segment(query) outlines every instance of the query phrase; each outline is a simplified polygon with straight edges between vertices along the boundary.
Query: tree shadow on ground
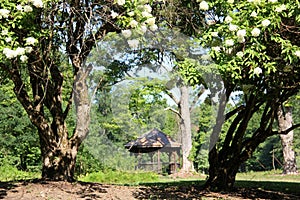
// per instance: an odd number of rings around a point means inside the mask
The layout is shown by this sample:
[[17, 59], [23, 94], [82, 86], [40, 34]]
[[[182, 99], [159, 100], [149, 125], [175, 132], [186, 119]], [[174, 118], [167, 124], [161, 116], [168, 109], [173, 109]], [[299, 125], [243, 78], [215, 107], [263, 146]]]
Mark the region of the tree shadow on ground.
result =
[[7, 193], [10, 189], [11, 190], [13, 191], [15, 187], [17, 187], [17, 185], [16, 185], [12, 182], [0, 182], [0, 199], [4, 199], [7, 195]]
[[[299, 183], [279, 182], [267, 182], [245, 181], [237, 181], [237, 185], [232, 192], [213, 192], [203, 189], [202, 185], [204, 184], [204, 181], [185, 181], [181, 182], [178, 182], [170, 183], [157, 183], [145, 184], [144, 183], [145, 187], [139, 189], [141, 190], [134, 194], [135, 198], [140, 199], [201, 199], [203, 198], [214, 199], [276, 199], [280, 200], [284, 199], [291, 200], [295, 200], [300, 199], [300, 192], [293, 193], [292, 191], [296, 191], [300, 187]], [[286, 192], [282, 192], [283, 188], [287, 188]], [[281, 184], [281, 190], [277, 189]]]
[[44, 199], [48, 198], [53, 199], [51, 198], [58, 199], [67, 199], [72, 198], [89, 200], [90, 199], [101, 199], [103, 194], [107, 193], [108, 186], [103, 185], [98, 183], [94, 183], [76, 182], [72, 183], [60, 181], [46, 181], [38, 179], [34, 179], [30, 180], [21, 180], [5, 182], [0, 182], [0, 199], [9, 199], [13, 196], [14, 200], [19, 198], [24, 199]]

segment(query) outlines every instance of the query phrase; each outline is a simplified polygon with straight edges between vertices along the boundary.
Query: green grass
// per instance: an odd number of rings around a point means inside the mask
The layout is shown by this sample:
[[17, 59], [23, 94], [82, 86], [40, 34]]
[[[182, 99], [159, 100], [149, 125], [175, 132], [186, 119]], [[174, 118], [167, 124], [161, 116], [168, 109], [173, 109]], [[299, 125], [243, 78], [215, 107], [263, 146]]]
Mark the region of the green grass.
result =
[[237, 174], [235, 186], [238, 187], [251, 188], [255, 188], [263, 190], [279, 191], [279, 192], [296, 194], [300, 194], [300, 174], [296, 175], [283, 175], [282, 176], [281, 171], [269, 171], [265, 172], [257, 172], [239, 173]]
[[100, 172], [95, 172], [87, 175], [83, 177], [79, 177], [79, 181], [88, 182], [97, 182], [109, 184], [114, 184], [133, 185], [137, 185], [141, 183], [148, 182], [159, 182], [159, 177], [156, 173], [150, 172], [128, 172], [120, 171], [106, 170], [108, 171]]
[[41, 173], [39, 172], [31, 172], [21, 171], [16, 168], [16, 167], [8, 165], [3, 165], [5, 166], [0, 166], [0, 181], [4, 182], [5, 181], [14, 181], [21, 180], [32, 179], [36, 179], [41, 177]]
[[299, 182], [300, 184], [300, 174], [296, 175], [282, 175], [282, 171], [278, 170], [277, 171], [273, 171], [257, 172], [239, 173], [237, 175], [236, 180], [240, 180], [255, 181], [264, 181], [281, 182], [281, 181], [288, 182]]

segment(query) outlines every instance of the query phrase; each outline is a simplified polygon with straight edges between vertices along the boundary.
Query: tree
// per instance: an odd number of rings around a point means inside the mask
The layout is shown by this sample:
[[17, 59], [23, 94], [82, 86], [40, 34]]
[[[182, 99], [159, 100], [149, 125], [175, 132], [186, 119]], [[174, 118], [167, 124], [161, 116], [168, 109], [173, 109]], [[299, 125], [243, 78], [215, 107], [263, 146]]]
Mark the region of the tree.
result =
[[[232, 122], [227, 132], [223, 141], [215, 142], [215, 138], [221, 132], [217, 125], [213, 132], [211, 139], [211, 149], [209, 153], [209, 178], [206, 184], [207, 187], [219, 190], [227, 190], [232, 188], [235, 181], [235, 177], [240, 165], [250, 157], [259, 144], [269, 137], [276, 134], [286, 134], [300, 125], [294, 125], [285, 131], [273, 130], [276, 121], [278, 108], [288, 99], [297, 93], [299, 89], [299, 62], [300, 50], [298, 37], [299, 19], [294, 13], [297, 13], [299, 8], [290, 1], [283, 3], [275, 1], [247, 1], [243, 2], [227, 1], [210, 2], [202, 1], [199, 6], [203, 13], [211, 13], [210, 18], [207, 18], [207, 30], [203, 37], [206, 45], [212, 45], [211, 50], [211, 55], [214, 59], [223, 78], [225, 89], [225, 98], [221, 104], [218, 115], [220, 119], [224, 118], [226, 120], [232, 118]], [[228, 100], [231, 93], [238, 90], [243, 91], [244, 95], [243, 99], [244, 103], [226, 114], [224, 111], [224, 105]], [[245, 134], [249, 123], [252, 118], [261, 108], [263, 110], [256, 128], [250, 135]]]
[[[285, 134], [299, 126], [299, 123], [284, 131], [272, 130], [276, 123], [278, 108], [287, 100], [299, 91], [299, 62], [300, 55], [299, 30], [299, 2], [289, 1], [281, 2], [274, 0], [253, 0], [246, 1], [222, 0], [220, 1], [168, 1], [162, 6], [168, 11], [164, 19], [188, 35], [197, 37], [203, 45], [209, 49], [210, 53], [223, 80], [224, 87], [217, 96], [220, 100], [216, 121], [216, 125], [213, 129], [210, 139], [209, 158], [209, 177], [206, 183], [207, 188], [219, 190], [227, 190], [232, 189], [239, 166], [249, 158], [260, 143], [272, 135]], [[236, 107], [227, 112], [226, 108], [230, 95], [237, 91], [243, 91], [243, 104]], [[251, 134], [246, 134], [249, 123], [258, 110], [262, 110], [258, 124]], [[232, 120], [232, 122], [225, 134], [221, 132], [224, 121]]]
[[[280, 134], [284, 163], [283, 170], [283, 174], [293, 174], [298, 173], [296, 162], [296, 158], [295, 153], [293, 149], [293, 138], [294, 132], [293, 130], [286, 134]], [[292, 111], [292, 107], [288, 105], [284, 107], [284, 111], [280, 106], [277, 113], [278, 117], [278, 120], [279, 132], [284, 131], [288, 129], [293, 126]]]
[[[16, 1], [5, 1], [1, 5], [0, 19], [1, 23], [0, 68], [2, 73], [13, 82], [15, 95], [25, 110], [32, 124], [37, 127], [39, 135], [42, 159], [42, 175], [43, 179], [72, 181], [74, 177], [74, 172], [77, 152], [80, 145], [89, 132], [90, 108], [89, 92], [86, 81], [92, 67], [85, 64], [86, 59], [98, 40], [108, 33], [118, 31], [122, 28], [129, 27], [134, 28], [144, 21], [148, 27], [155, 25], [155, 20], [147, 20], [153, 16], [144, 2], [135, 3], [131, 1], [89, 1], [71, 1], [67, 0], [59, 1], [38, 0]], [[76, 123], [74, 128], [68, 126], [66, 119], [72, 113], [73, 98], [76, 115]], [[135, 17], [126, 13], [132, 10], [136, 12]], [[147, 15], [141, 19], [141, 13], [145, 11]], [[144, 9], [135, 9], [139, 6]]]

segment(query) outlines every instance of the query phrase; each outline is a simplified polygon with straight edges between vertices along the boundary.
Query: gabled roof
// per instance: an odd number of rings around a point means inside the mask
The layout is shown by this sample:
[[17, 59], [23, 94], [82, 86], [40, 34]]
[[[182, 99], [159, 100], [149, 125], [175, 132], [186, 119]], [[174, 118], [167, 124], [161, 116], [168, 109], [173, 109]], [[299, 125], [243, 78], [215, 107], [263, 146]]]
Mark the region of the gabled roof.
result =
[[166, 148], [180, 148], [181, 144], [176, 142], [169, 136], [159, 130], [155, 128], [150, 131], [144, 134], [135, 140], [130, 142], [125, 145], [125, 148], [129, 149], [130, 152], [139, 153], [137, 152], [143, 153], [155, 151], [159, 149]]

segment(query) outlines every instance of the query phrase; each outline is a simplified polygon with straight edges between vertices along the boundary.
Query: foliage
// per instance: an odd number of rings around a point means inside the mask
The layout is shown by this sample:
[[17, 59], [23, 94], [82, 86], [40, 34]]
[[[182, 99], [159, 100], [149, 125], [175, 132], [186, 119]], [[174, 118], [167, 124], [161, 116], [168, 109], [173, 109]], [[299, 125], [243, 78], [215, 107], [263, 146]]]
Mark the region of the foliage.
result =
[[124, 184], [135, 185], [137, 184], [151, 182], [155, 182], [159, 180], [158, 176], [156, 173], [150, 172], [131, 172], [121, 171], [105, 170], [107, 171], [91, 173], [84, 177], [81, 177], [79, 180], [86, 182], [96, 182], [112, 184]]
[[155, 113], [155, 110], [163, 109], [167, 107], [166, 100], [162, 95], [165, 91], [164, 90], [165, 86], [163, 84], [159, 83], [161, 81], [156, 80], [152, 80], [150, 81], [143, 83], [145, 84], [142, 83], [141, 87], [136, 89], [132, 93], [130, 97], [129, 105], [129, 109], [131, 112], [131, 114], [135, 120], [138, 120], [140, 124], [148, 124]]
[[20, 104], [16, 99], [12, 92], [12, 85], [9, 81], [8, 83], [2, 83], [0, 89], [0, 131], [0, 166], [7, 165], [16, 166], [22, 170], [39, 170], [40, 160], [40, 154], [38, 137], [37, 132], [35, 128], [30, 122]]

